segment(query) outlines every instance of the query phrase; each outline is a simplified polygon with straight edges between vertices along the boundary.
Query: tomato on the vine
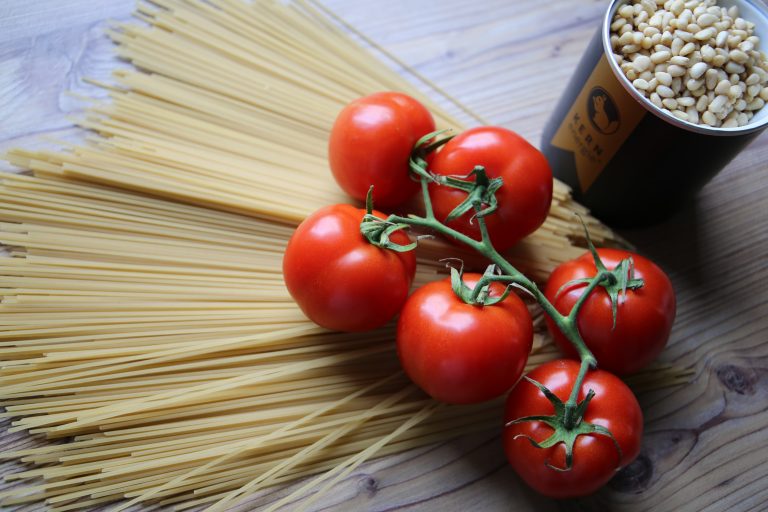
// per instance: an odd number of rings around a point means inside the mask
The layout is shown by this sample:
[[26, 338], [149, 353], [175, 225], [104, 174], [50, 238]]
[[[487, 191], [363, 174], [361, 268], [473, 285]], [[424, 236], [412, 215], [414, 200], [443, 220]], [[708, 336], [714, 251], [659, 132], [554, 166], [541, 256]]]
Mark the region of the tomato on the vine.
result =
[[[532, 346], [533, 329], [531, 317], [523, 301], [514, 294], [510, 294], [499, 303], [483, 306], [467, 304], [455, 294], [450, 278], [425, 285], [412, 294], [402, 309], [397, 328], [397, 346], [399, 358], [406, 373], [416, 384], [435, 399], [449, 403], [464, 404], [481, 402], [502, 395], [520, 378]], [[489, 297], [500, 297], [506, 288], [498, 283], [491, 283]], [[481, 275], [476, 274], [464, 274], [464, 283], [473, 289]]]
[[[565, 468], [565, 447], [561, 442], [549, 448], [536, 448], [530, 441], [542, 442], [552, 434], [553, 428], [540, 421], [526, 421], [506, 426], [503, 437], [506, 455], [512, 467], [526, 483], [542, 494], [556, 498], [568, 498], [591, 494], [610, 480], [617, 470], [633, 461], [639, 455], [643, 426], [643, 418], [639, 404], [630, 389], [617, 376], [602, 370], [594, 370], [587, 373], [580, 390], [578, 400], [583, 400], [590, 389], [596, 393], [585, 410], [583, 421], [608, 428], [614, 439], [602, 434], [579, 435], [574, 442], [571, 468], [567, 472], [550, 467]], [[554, 406], [534, 384], [523, 380], [510, 393], [506, 403], [505, 418], [507, 422], [530, 416], [548, 416], [554, 413]], [[547, 388], [563, 402], [568, 399], [579, 372], [580, 364], [572, 360], [556, 360], [541, 365], [527, 375]], [[620, 453], [614, 441], [620, 446]]]
[[435, 125], [432, 115], [421, 103], [409, 96], [398, 92], [380, 92], [354, 100], [340, 112], [332, 128], [329, 143], [329, 164], [334, 177], [345, 193], [359, 200], [365, 200], [369, 187], [373, 185], [373, 200], [377, 207], [388, 209], [399, 205], [412, 197], [419, 189], [419, 183], [410, 178], [409, 161], [411, 152], [416, 142], [425, 135], [435, 131]]
[[[371, 330], [384, 324], [395, 316], [406, 300], [415, 273], [416, 261], [414, 252], [397, 252], [372, 245], [360, 232], [360, 224], [367, 211], [345, 204], [323, 207], [311, 215], [300, 224], [289, 241], [283, 260], [283, 274], [288, 291], [309, 319], [325, 328], [350, 332]], [[400, 245], [408, 245], [411, 241], [403, 231], [397, 231], [390, 236], [391, 241]], [[374, 211], [375, 216], [385, 218], [381, 213]]]
[[[548, 162], [541, 152], [516, 133], [504, 128], [492, 126], [484, 126], [467, 130], [446, 143], [434, 156], [429, 169], [437, 175], [467, 175], [478, 165], [484, 166], [489, 178], [503, 178], [503, 185], [496, 193], [498, 208], [496, 212], [485, 217], [490, 239], [497, 250], [504, 251], [540, 227], [547, 217], [551, 203], [553, 191], [553, 177]], [[430, 195], [436, 217], [442, 221], [466, 198], [466, 192], [437, 184], [430, 184]], [[473, 219], [473, 210], [446, 224], [473, 239], [480, 240], [480, 233], [477, 221]]]
[[[676, 310], [676, 301], [671, 282], [665, 273], [651, 261], [639, 255], [623, 250], [602, 248], [596, 250], [606, 268], [611, 271], [624, 259], [631, 257], [634, 265], [634, 277], [642, 279], [644, 284], [638, 288], [626, 290], [626, 296], [620, 293], [617, 305], [616, 323], [614, 328], [611, 299], [604, 287], [598, 286], [586, 300], [577, 317], [577, 327], [582, 338], [596, 358], [600, 368], [622, 375], [640, 370], [656, 358], [663, 349], [669, 337]], [[545, 296], [561, 314], [567, 315], [587, 287], [586, 282], [567, 285], [570, 281], [593, 277], [597, 272], [592, 255], [588, 252], [578, 258], [564, 263], [554, 270], [545, 286]], [[571, 344], [547, 316], [547, 324], [557, 344], [568, 357], [578, 358]]]

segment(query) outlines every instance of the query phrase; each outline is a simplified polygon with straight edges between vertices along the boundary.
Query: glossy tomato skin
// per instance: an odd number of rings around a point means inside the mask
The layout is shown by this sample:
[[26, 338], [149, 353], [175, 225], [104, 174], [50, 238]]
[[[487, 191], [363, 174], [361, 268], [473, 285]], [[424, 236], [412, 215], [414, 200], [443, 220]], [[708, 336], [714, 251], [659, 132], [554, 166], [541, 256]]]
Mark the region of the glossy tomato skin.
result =
[[[346, 204], [323, 207], [311, 215], [300, 224], [289, 241], [283, 260], [283, 274], [288, 291], [309, 319], [328, 329], [352, 332], [371, 330], [384, 324], [398, 313], [406, 299], [415, 273], [416, 263], [414, 251], [401, 253], [377, 247], [369, 243], [360, 233], [360, 223], [366, 211]], [[396, 232], [389, 239], [403, 246], [411, 242], [404, 232]], [[384, 218], [384, 214], [373, 212], [379, 217]]]
[[[430, 170], [440, 175], [466, 175], [478, 165], [484, 166], [490, 178], [502, 177], [505, 184], [496, 192], [498, 210], [485, 218], [491, 240], [497, 250], [504, 251], [540, 227], [547, 217], [551, 205], [553, 190], [553, 179], [550, 167], [542, 153], [517, 134], [505, 128], [490, 126], [484, 126], [467, 130], [451, 140], [440, 149], [434, 157]], [[436, 217], [440, 220], [444, 220], [456, 206], [466, 198], [466, 193], [449, 187], [432, 184], [429, 189]], [[447, 225], [479, 241], [480, 234], [476, 219], [472, 220], [473, 212], [469, 212]]]
[[370, 186], [374, 185], [373, 198], [375, 207], [389, 209], [398, 206], [413, 196], [419, 189], [419, 184], [410, 178], [409, 159], [414, 145], [422, 136], [435, 131], [435, 124], [431, 114], [421, 103], [407, 95], [395, 92], [380, 92], [353, 101], [340, 112], [333, 126], [329, 141], [329, 163], [334, 177], [342, 189], [355, 199], [365, 200]]
[[[626, 300], [620, 295], [615, 329], [611, 328], [613, 320], [611, 305], [607, 291], [599, 286], [586, 301], [579, 313], [577, 321], [578, 329], [583, 339], [597, 359], [599, 367], [620, 375], [630, 374], [643, 368], [656, 358], [664, 348], [669, 337], [676, 311], [676, 300], [671, 281], [661, 269], [648, 259], [627, 251], [612, 249], [597, 249], [601, 259], [609, 270], [614, 269], [623, 258], [633, 257], [636, 278], [643, 278], [644, 286], [634, 290], [627, 290]], [[595, 276], [596, 270], [593, 259], [589, 252], [580, 257], [562, 264], [553, 271], [545, 288], [545, 295], [561, 314], [567, 314], [584, 291], [586, 284], [578, 284], [566, 289], [556, 298], [558, 290], [569, 281]], [[547, 316], [548, 327], [558, 345], [568, 357], [577, 358], [577, 354], [570, 343]]]
[[[505, 452], [512, 467], [525, 482], [540, 493], [553, 498], [570, 498], [591, 494], [608, 482], [617, 470], [633, 461], [639, 455], [643, 428], [643, 418], [639, 404], [630, 389], [616, 375], [600, 370], [594, 370], [587, 373], [580, 391], [580, 402], [591, 388], [596, 393], [586, 409], [584, 421], [602, 426], [610, 430], [621, 449], [621, 458], [611, 438], [598, 434], [580, 435], [575, 442], [571, 470], [557, 471], [547, 467], [546, 462], [562, 469], [565, 465], [565, 449], [561, 443], [547, 449], [536, 448], [524, 436], [528, 436], [539, 443], [551, 435], [552, 429], [541, 421], [525, 422], [506, 427], [503, 436]], [[521, 380], [506, 399], [505, 422], [528, 416], [553, 414], [553, 407], [540, 390], [526, 380]], [[567, 400], [579, 371], [579, 362], [562, 359], [546, 363], [529, 372], [528, 377], [544, 385], [563, 401]]]
[[[425, 285], [412, 294], [403, 308], [397, 325], [397, 343], [398, 355], [405, 372], [417, 385], [434, 398], [447, 403], [462, 404], [482, 402], [503, 394], [520, 378], [532, 346], [533, 330], [531, 317], [524, 303], [513, 293], [501, 302], [488, 306], [474, 306], [465, 303], [454, 294], [449, 278]], [[464, 274], [465, 283], [472, 289], [481, 276], [477, 274]], [[489, 295], [498, 297], [504, 292], [504, 286], [495, 282]]]

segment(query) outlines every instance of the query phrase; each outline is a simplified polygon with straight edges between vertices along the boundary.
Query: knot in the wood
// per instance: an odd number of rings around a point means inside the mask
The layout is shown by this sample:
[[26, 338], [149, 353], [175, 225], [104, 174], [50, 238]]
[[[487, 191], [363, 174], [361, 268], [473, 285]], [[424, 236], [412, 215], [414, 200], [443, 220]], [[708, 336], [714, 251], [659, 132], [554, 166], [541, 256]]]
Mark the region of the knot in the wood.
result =
[[360, 477], [357, 482], [357, 486], [359, 490], [365, 493], [370, 497], [374, 496], [378, 492], [379, 484], [377, 479], [371, 475], [365, 474]]
[[637, 494], [647, 489], [653, 474], [653, 463], [649, 457], [642, 452], [635, 460], [616, 474], [609, 484], [612, 488], [620, 492]]
[[755, 393], [756, 376], [752, 370], [738, 367], [730, 364], [721, 366], [716, 369], [716, 375], [725, 388], [738, 394], [743, 395], [750, 395]]

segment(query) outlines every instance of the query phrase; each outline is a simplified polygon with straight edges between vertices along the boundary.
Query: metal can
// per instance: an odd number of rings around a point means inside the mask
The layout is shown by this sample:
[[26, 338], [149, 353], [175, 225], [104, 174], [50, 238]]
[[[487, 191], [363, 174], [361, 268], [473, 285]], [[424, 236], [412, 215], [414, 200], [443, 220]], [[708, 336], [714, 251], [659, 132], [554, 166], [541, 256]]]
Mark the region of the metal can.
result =
[[[735, 128], [718, 128], [686, 122], [658, 108], [635, 89], [614, 59], [610, 39], [610, 27], [615, 13], [628, 0], [613, 0], [598, 31], [591, 41], [545, 128], [541, 147], [556, 177], [572, 187], [574, 198], [590, 209], [594, 215], [614, 226], [636, 226], [652, 224], [668, 217], [691, 200], [702, 187], [768, 126], [768, 105], [759, 111], [747, 125]], [[768, 42], [768, 10], [762, 2], [720, 0], [719, 5], [726, 7], [737, 5], [743, 18], [756, 24], [755, 35]]]

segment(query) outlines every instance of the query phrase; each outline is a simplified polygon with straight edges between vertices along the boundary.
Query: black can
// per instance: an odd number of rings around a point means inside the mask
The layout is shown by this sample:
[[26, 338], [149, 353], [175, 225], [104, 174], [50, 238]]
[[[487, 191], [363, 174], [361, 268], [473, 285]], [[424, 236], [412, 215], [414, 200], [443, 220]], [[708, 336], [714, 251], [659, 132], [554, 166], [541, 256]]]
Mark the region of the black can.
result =
[[[686, 122], [658, 108], [634, 88], [612, 56], [610, 26], [616, 10], [626, 4], [628, 0], [613, 0], [609, 7], [601, 27], [591, 41], [572, 78], [544, 130], [542, 148], [557, 178], [572, 187], [574, 198], [590, 209], [595, 216], [614, 226], [636, 226], [652, 224], [666, 218], [690, 201], [698, 191], [756, 137], [768, 125], [768, 105], [760, 111], [746, 125], [736, 128], [718, 128]], [[743, 17], [756, 24], [755, 33], [764, 42], [768, 36], [768, 11], [763, 3], [721, 0], [719, 4], [725, 6], [738, 5]]]

